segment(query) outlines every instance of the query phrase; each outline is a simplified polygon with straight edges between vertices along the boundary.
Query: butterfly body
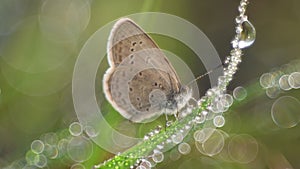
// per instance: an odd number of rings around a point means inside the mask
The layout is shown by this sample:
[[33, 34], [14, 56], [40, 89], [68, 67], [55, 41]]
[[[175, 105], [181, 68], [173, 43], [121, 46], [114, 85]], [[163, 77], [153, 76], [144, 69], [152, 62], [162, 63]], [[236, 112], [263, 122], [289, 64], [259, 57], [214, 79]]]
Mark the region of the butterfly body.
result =
[[125, 18], [118, 21], [113, 28], [110, 35], [107, 48], [108, 52], [108, 59], [110, 67], [104, 76], [103, 83], [105, 96], [115, 109], [124, 117], [134, 122], [145, 122], [150, 121], [157, 117], [163, 113], [168, 114], [174, 114], [183, 107], [191, 96], [191, 91], [186, 87], [181, 85], [180, 81], [173, 67], [164, 54], [150, 37], [138, 26], [130, 19]]

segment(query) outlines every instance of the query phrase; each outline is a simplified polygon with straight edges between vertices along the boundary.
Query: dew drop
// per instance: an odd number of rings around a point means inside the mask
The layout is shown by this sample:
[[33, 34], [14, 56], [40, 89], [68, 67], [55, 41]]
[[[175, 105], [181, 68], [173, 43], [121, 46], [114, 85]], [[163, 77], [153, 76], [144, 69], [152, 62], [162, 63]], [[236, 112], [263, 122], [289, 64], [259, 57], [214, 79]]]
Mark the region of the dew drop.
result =
[[70, 124], [69, 129], [70, 134], [74, 136], [78, 136], [82, 134], [82, 125], [78, 122], [72, 122], [74, 123]]
[[233, 92], [233, 96], [236, 100], [241, 101], [245, 99], [247, 95], [247, 93], [246, 89], [240, 86], [238, 87], [236, 87]]
[[31, 148], [32, 152], [37, 153], [35, 154], [39, 154], [43, 152], [44, 148], [44, 143], [40, 140], [34, 140], [31, 144]]
[[205, 120], [205, 114], [204, 116], [201, 112], [201, 114], [195, 117], [195, 123], [200, 124], [204, 122]]
[[180, 143], [178, 147], [178, 150], [181, 154], [186, 155], [190, 153], [191, 149], [190, 145], [188, 143], [182, 142], [184, 143]]
[[242, 30], [241, 35], [239, 42], [238, 40], [238, 45], [240, 49], [246, 48], [250, 46], [254, 43], [256, 36], [256, 32], [255, 28], [251, 23], [250, 21], [246, 20], [242, 23], [243, 32]]
[[300, 114], [299, 110], [300, 108], [300, 104], [299, 100], [291, 96], [283, 96], [279, 98], [273, 103], [271, 111], [271, 115], [272, 119], [276, 125], [282, 128], [291, 128], [295, 126], [299, 123], [300, 119]]

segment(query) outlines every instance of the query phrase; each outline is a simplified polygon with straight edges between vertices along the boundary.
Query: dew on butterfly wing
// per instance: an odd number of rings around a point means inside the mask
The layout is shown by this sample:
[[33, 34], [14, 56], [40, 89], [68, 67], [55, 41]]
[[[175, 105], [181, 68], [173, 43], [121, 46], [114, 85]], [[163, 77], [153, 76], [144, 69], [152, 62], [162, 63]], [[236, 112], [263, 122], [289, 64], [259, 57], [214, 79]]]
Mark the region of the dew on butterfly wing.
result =
[[247, 20], [243, 22], [242, 25], [243, 31], [242, 29], [240, 40], [238, 42], [238, 47], [242, 49], [250, 46], [254, 43], [256, 36], [256, 31], [254, 27], [251, 23], [251, 22]]
[[300, 121], [300, 114], [299, 112], [300, 104], [299, 100], [294, 97], [290, 96], [283, 96], [279, 98], [273, 103], [271, 111], [271, 116], [274, 123], [278, 126], [282, 128], [291, 128], [297, 125]]

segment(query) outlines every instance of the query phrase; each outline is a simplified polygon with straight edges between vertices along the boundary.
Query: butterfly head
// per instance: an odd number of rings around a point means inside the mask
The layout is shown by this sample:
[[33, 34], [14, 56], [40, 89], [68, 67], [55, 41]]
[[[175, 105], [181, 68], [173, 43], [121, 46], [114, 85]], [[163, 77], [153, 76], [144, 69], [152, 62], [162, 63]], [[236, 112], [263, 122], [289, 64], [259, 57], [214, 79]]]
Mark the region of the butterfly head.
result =
[[185, 105], [186, 107], [187, 102], [191, 99], [192, 95], [192, 90], [186, 86], [182, 86], [179, 92], [175, 97], [175, 101], [177, 102], [177, 106], [178, 110], [182, 109]]

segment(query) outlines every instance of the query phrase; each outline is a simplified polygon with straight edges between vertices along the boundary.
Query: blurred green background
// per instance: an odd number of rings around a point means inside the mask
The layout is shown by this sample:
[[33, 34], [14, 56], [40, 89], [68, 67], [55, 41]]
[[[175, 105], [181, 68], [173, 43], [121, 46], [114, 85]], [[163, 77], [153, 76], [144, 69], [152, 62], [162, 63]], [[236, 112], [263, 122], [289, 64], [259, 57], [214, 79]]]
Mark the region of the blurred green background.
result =
[[[230, 42], [234, 34], [234, 19], [237, 13], [238, 0], [187, 0], [183, 1], [165, 0], [114, 0], [108, 1], [98, 0], [0, 0], [0, 143], [0, 168], [24, 157], [30, 146], [32, 141], [39, 138], [45, 133], [56, 132], [67, 128], [72, 122], [77, 121], [72, 100], [72, 74], [76, 59], [81, 49], [89, 37], [97, 30], [109, 22], [126, 15], [141, 12], [161, 12], [176, 15], [187, 20], [195, 25], [204, 32], [214, 45], [222, 61], [227, 56], [230, 50]], [[192, 153], [174, 161], [167, 159], [155, 168], [238, 168], [265, 169], [300, 168], [300, 126], [282, 129], [274, 124], [271, 118], [271, 107], [275, 100], [264, 95], [259, 98], [245, 103], [226, 115], [227, 122], [222, 130], [230, 134], [250, 134], [255, 138], [259, 146], [259, 150], [255, 161], [248, 164], [242, 164], [234, 162], [225, 162], [217, 158], [206, 157], [200, 154], [192, 144]], [[295, 60], [300, 59], [300, 0], [285, 1], [275, 0], [265, 0], [263, 1], [251, 1], [247, 12], [252, 23], [257, 31], [257, 39], [253, 46], [246, 50], [239, 70], [229, 88], [229, 93], [237, 86], [255, 85], [263, 73], [276, 70], [281, 66]], [[184, 59], [193, 71], [195, 76], [205, 73], [205, 69], [201, 64], [188, 58], [193, 54], [188, 48], [171, 38], [153, 35], [153, 37], [161, 48], [171, 51]], [[94, 150], [91, 161], [86, 163], [100, 162], [113, 156], [94, 145]], [[208, 78], [204, 77], [198, 84], [202, 95], [209, 87]], [[53, 160], [54, 164], [48, 168], [70, 168], [71, 163], [61, 164], [59, 160]], [[300, 100], [300, 92], [296, 90], [280, 93], [280, 95], [290, 95]], [[262, 92], [261, 88], [257, 87], [251, 93]], [[122, 118], [116, 114], [117, 121]], [[95, 90], [101, 92], [102, 88]], [[111, 122], [115, 121], [112, 117]]]

